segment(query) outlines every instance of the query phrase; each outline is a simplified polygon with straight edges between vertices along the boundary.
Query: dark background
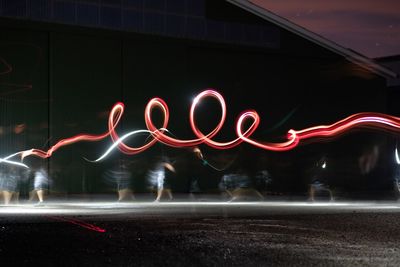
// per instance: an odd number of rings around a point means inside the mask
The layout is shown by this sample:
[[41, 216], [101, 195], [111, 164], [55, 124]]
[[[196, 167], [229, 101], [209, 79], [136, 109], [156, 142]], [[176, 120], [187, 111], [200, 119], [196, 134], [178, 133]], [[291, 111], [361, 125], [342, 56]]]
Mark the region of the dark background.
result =
[[[143, 117], [144, 107], [151, 98], [157, 96], [163, 98], [170, 106], [171, 118], [168, 129], [181, 139], [193, 137], [188, 121], [191, 101], [198, 93], [207, 88], [215, 88], [225, 97], [228, 107], [228, 117], [224, 128], [216, 139], [227, 140], [234, 138], [234, 121], [244, 109], [256, 109], [262, 119], [260, 127], [252, 137], [267, 141], [278, 141], [283, 139], [289, 129], [300, 129], [320, 124], [329, 124], [357, 112], [382, 112], [398, 115], [394, 110], [388, 110], [388, 96], [385, 79], [313, 43], [264, 21], [223, 1], [204, 2], [200, 14], [187, 14], [207, 25], [216, 22], [224, 23], [224, 38], [219, 38], [216, 24], [203, 33], [202, 27], [189, 27], [188, 15], [182, 32], [173, 34], [167, 26], [161, 28], [157, 26], [157, 15], [164, 14], [155, 7], [148, 7], [154, 14], [144, 8], [144, 28], [135, 32], [126, 32], [127, 16], [108, 16], [107, 10], [137, 11], [138, 7], [116, 7], [111, 4], [102, 5], [96, 19], [109, 29], [88, 28], [87, 21], [79, 21], [79, 13], [57, 13], [58, 8], [65, 11], [70, 9], [58, 7], [62, 3], [75, 6], [79, 10], [82, 6], [69, 1], [54, 1], [54, 17], [45, 18], [46, 22], [2, 18], [0, 22], [2, 70], [0, 77], [1, 121], [1, 144], [3, 156], [29, 148], [47, 148], [61, 139], [81, 133], [101, 133], [106, 130], [108, 113], [117, 101], [125, 102], [126, 112], [118, 129], [120, 134], [145, 127]], [[225, 156], [242, 158], [254, 158], [254, 167], [270, 169], [273, 179], [271, 190], [291, 194], [305, 193], [310, 179], [309, 171], [321, 155], [328, 154], [331, 182], [347, 192], [358, 191], [379, 192], [379, 198], [391, 192], [394, 167], [395, 136], [388, 133], [359, 130], [335, 140], [302, 146], [290, 152], [274, 152], [264, 151], [244, 145], [239, 148], [223, 152], [201, 147], [208, 159], [218, 165]], [[83, 157], [94, 159], [108, 147], [110, 139], [95, 143], [81, 143], [62, 148], [50, 159], [49, 166], [54, 182], [51, 189], [54, 194], [95, 193], [112, 193], [115, 189], [103, 181], [102, 174], [113, 163], [112, 159], [96, 164], [86, 162]], [[164, 153], [179, 161], [188, 152], [157, 145], [140, 155], [130, 157], [135, 178], [134, 187], [136, 192], [146, 192], [145, 175], [149, 163], [158, 155]], [[197, 115], [200, 127], [205, 132], [217, 123], [220, 111], [217, 104], [210, 100], [200, 106]], [[378, 164], [369, 175], [361, 175], [358, 165], [359, 158], [375, 145], [380, 147]], [[195, 169], [202, 174], [202, 190], [215, 193], [222, 173]], [[173, 183], [173, 191], [187, 192], [187, 173], [183, 170]], [[3, 15], [19, 17], [36, 12], [12, 13], [12, 9], [3, 6]], [[141, 141], [131, 140], [127, 144], [136, 145]], [[289, 114], [283, 125], [274, 129]], [[120, 157], [120, 152], [114, 152], [113, 157]], [[62, 23], [48, 22], [53, 18]], [[91, 18], [88, 13], [83, 18]]]

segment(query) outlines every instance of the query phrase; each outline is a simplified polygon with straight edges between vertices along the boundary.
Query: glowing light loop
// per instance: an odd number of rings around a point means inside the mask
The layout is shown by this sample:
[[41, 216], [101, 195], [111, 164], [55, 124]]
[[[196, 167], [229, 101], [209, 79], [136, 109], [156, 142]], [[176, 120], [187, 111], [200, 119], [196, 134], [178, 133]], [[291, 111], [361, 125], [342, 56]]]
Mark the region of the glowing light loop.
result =
[[[173, 147], [192, 147], [204, 144], [216, 149], [230, 149], [244, 142], [265, 150], [276, 151], [285, 151], [293, 149], [306, 140], [311, 141], [334, 137], [342, 134], [354, 128], [367, 128], [388, 130], [396, 133], [400, 131], [400, 118], [380, 113], [357, 113], [341, 120], [330, 125], [323, 125], [311, 127], [297, 131], [292, 129], [288, 131], [286, 139], [281, 142], [274, 143], [262, 142], [252, 139], [251, 136], [256, 130], [260, 123], [260, 118], [258, 114], [255, 110], [247, 110], [240, 114], [235, 127], [237, 137], [231, 141], [222, 142], [212, 140], [222, 128], [225, 122], [227, 110], [225, 101], [221, 94], [216, 91], [211, 89], [207, 89], [195, 97], [190, 108], [190, 126], [196, 138], [183, 140], [168, 135], [169, 109], [167, 103], [162, 99], [157, 97], [150, 100], [146, 106], [144, 114], [144, 121], [147, 129], [133, 131], [120, 137], [116, 132], [116, 128], [122, 117], [124, 110], [124, 104], [119, 102], [114, 105], [109, 115], [107, 132], [98, 135], [82, 134], [69, 138], [63, 139], [58, 142], [48, 150], [33, 149], [19, 152], [0, 160], [5, 162], [10, 158], [20, 154], [21, 159], [31, 155], [37, 156], [43, 158], [47, 158], [60, 148], [81, 141], [98, 141], [110, 136], [113, 143], [104, 154], [93, 162], [97, 162], [105, 158], [113, 150], [117, 148], [124, 154], [132, 155], [140, 153], [146, 150], [152, 146], [157, 142]], [[221, 111], [221, 117], [214, 129], [207, 133], [203, 133], [197, 126], [195, 118], [195, 113], [196, 109], [203, 99], [208, 97], [216, 99], [220, 105]], [[135, 147], [128, 146], [124, 143], [125, 139], [141, 133], [150, 134], [142, 146]], [[161, 110], [163, 117], [163, 121], [161, 127], [157, 127], [152, 120], [152, 114], [155, 108]], [[247, 121], [251, 124], [244, 130], [244, 126]]]

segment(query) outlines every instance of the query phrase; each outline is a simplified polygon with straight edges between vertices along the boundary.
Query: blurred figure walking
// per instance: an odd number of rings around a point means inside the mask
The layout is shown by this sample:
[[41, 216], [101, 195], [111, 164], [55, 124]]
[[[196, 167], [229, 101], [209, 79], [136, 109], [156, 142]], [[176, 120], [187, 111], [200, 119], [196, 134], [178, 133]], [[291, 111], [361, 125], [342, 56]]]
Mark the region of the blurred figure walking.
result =
[[30, 193], [30, 197], [29, 200], [32, 201], [37, 197], [38, 201], [36, 205], [43, 205], [44, 203], [45, 197], [48, 192], [48, 191], [51, 181], [48, 174], [46, 162], [41, 161], [43, 162], [36, 162], [33, 167], [32, 170], [33, 174], [32, 185], [32, 189]]
[[110, 182], [115, 185], [116, 185], [116, 189], [118, 194], [118, 202], [126, 201], [130, 201], [135, 199], [133, 192], [131, 188], [132, 182], [132, 173], [129, 167], [129, 162], [124, 159], [118, 159], [115, 163], [113, 167], [105, 172], [105, 176], [106, 180]]
[[171, 180], [175, 175], [176, 171], [174, 167], [167, 156], [162, 156], [160, 160], [156, 161], [155, 165], [149, 170], [148, 177], [148, 181], [152, 189], [157, 191], [157, 196], [155, 200], [157, 202], [161, 200], [165, 196], [170, 200], [174, 199], [173, 198], [170, 184]]

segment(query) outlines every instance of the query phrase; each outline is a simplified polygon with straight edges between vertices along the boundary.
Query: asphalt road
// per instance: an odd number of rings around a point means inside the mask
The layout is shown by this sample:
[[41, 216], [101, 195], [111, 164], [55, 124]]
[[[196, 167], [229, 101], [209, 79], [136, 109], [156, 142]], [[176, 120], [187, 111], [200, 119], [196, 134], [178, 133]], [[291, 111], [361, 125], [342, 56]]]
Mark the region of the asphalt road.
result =
[[187, 202], [183, 201], [155, 203], [151, 202], [141, 202], [123, 203], [107, 202], [55, 201], [39, 207], [30, 204], [14, 205], [0, 207], [0, 266], [400, 266], [400, 204], [396, 202], [318, 202], [314, 203], [273, 201], [269, 202]]

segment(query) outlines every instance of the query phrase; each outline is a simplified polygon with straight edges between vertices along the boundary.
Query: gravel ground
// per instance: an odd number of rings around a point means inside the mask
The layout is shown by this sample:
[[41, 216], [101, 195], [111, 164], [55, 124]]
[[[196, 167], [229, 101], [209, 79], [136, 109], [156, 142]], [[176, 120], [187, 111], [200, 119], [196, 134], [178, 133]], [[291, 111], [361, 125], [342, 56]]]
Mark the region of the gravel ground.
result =
[[[101, 216], [97, 215], [54, 216], [37, 214], [15, 216], [1, 214], [0, 219], [0, 252], [1, 266], [194, 266], [400, 266], [400, 212], [351, 211], [330, 213], [308, 211], [301, 213], [294, 212], [282, 214], [264, 212], [257, 215], [229, 216], [218, 213], [177, 215], [152, 213], [140, 214], [131, 213]], [[106, 230], [106, 232], [93, 231], [81, 226], [89, 223]]]

